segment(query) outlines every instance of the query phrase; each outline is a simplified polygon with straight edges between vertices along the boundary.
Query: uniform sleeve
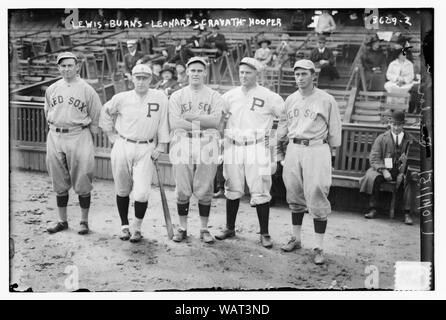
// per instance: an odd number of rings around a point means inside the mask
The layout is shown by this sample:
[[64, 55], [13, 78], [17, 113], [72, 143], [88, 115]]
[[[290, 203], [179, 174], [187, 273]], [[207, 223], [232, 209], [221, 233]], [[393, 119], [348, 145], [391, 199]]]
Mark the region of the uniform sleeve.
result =
[[44, 109], [45, 118], [46, 118], [48, 122], [48, 112], [50, 104], [49, 99], [49, 94], [50, 96], [49, 90], [48, 88], [45, 92]]
[[167, 96], [163, 95], [162, 101], [161, 114], [160, 120], [157, 132], [158, 143], [169, 143], [170, 140], [169, 135], [168, 111], [169, 105]]
[[275, 117], [280, 119], [283, 114], [285, 111], [285, 104], [283, 98], [279, 95], [275, 93], [273, 93], [271, 97], [271, 102], [270, 100], [272, 112]]
[[336, 100], [332, 97], [331, 96], [330, 103], [330, 109], [328, 125], [328, 141], [330, 146], [333, 147], [337, 147], [341, 145], [342, 127], [341, 117], [340, 114]]
[[191, 130], [192, 126], [191, 122], [189, 122], [181, 118], [181, 112], [180, 103], [179, 98], [180, 100], [180, 94], [179, 96], [180, 91], [178, 91], [173, 94], [170, 97], [168, 105], [168, 116], [170, 128], [173, 132], [174, 131], [178, 129]]
[[223, 112], [226, 114], [230, 113], [230, 109], [229, 96], [229, 92], [227, 92], [222, 95], [223, 105]]
[[98, 133], [99, 122], [100, 114], [102, 106], [99, 96], [93, 88], [91, 88], [91, 92], [89, 101], [88, 105], [89, 111], [89, 115], [91, 119], [90, 127], [90, 131], [93, 133]]
[[383, 149], [382, 147], [383, 135], [379, 135], [381, 136], [378, 136], [373, 144], [370, 155], [369, 156], [370, 165], [376, 170], [380, 169], [381, 168], [385, 168], [384, 159], [383, 152], [382, 154]]
[[279, 121], [277, 131], [277, 161], [280, 161], [284, 159], [286, 150], [286, 143], [288, 131], [288, 122], [286, 109], [287, 103], [286, 101], [284, 104], [284, 110], [280, 117], [279, 116]]
[[119, 111], [118, 110], [119, 103], [118, 102], [118, 98], [115, 94], [112, 99], [105, 104], [101, 110], [100, 114], [99, 123], [100, 128], [105, 132], [109, 132], [113, 131], [114, 125], [114, 120]]
[[214, 128], [218, 129], [220, 122], [222, 114], [223, 104], [224, 104], [220, 94], [218, 92], [214, 91], [212, 93], [211, 106], [212, 106], [209, 114], [205, 115], [201, 115], [197, 118], [200, 122], [200, 127], [203, 129], [207, 129]]
[[405, 83], [409, 83], [413, 82], [414, 76], [414, 68], [412, 62], [408, 63], [404, 66], [405, 70], [405, 75], [403, 78]]

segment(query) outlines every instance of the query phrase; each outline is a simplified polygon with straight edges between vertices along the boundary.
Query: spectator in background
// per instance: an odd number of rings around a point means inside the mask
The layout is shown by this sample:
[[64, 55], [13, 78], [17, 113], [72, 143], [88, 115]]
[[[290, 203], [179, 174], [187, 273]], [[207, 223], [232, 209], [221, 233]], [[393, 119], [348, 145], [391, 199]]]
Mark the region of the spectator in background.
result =
[[220, 27], [216, 26], [212, 28], [212, 33], [207, 38], [207, 42], [210, 44], [211, 48], [215, 48], [218, 49], [217, 57], [221, 56], [224, 53], [228, 51], [228, 45], [227, 47], [225, 36], [219, 32], [219, 28]]
[[326, 39], [324, 35], [320, 35], [318, 39], [318, 48], [313, 49], [310, 55], [310, 60], [314, 62], [316, 67], [321, 69], [319, 76], [328, 76], [332, 80], [339, 78], [339, 74], [334, 64], [334, 58], [333, 54], [330, 49], [326, 47]]
[[129, 40], [128, 39], [127, 44], [128, 53], [125, 54], [124, 59], [125, 69], [125, 73], [126, 77], [130, 80], [132, 79], [131, 72], [134, 66], [136, 65], [137, 61], [143, 58], [143, 54], [141, 52], [137, 51], [137, 40]]
[[189, 84], [188, 79], [188, 77], [186, 73], [186, 68], [184, 64], [180, 63], [178, 63], [175, 68], [176, 68], [177, 79], [178, 85], [179, 83], [180, 88], [187, 86]]
[[397, 59], [393, 60], [389, 65], [386, 75], [389, 81], [385, 83], [384, 87], [387, 92], [394, 93], [408, 93], [411, 88], [412, 88], [414, 79], [414, 68], [412, 62], [407, 59], [405, 52], [402, 49], [399, 54]]
[[175, 91], [179, 89], [180, 87], [178, 83], [174, 78], [174, 70], [168, 67], [164, 67], [160, 74], [162, 78], [155, 86], [155, 89], [163, 90], [166, 94], [168, 96], [169, 96]]
[[194, 53], [187, 47], [187, 43], [185, 38], [180, 40], [176, 40], [175, 54], [168, 61], [168, 63], [173, 64], [181, 64], [185, 65], [190, 58], [194, 57]]
[[197, 31], [197, 34], [190, 37], [187, 41], [187, 43], [191, 43], [193, 48], [203, 48], [207, 47], [206, 42], [206, 32], [205, 34], [206, 29], [204, 25], [200, 24], [198, 24], [192, 28]]
[[258, 43], [259, 47], [255, 52], [254, 58], [260, 62], [263, 66], [264, 67], [269, 64], [272, 59], [272, 52], [270, 48], [267, 46], [271, 45], [271, 41], [263, 38], [264, 39], [259, 40]]
[[281, 38], [281, 42], [280, 44], [273, 53], [273, 58], [272, 56], [273, 64], [276, 67], [290, 67], [293, 65], [290, 60], [290, 56], [294, 54], [295, 50], [295, 48], [288, 42], [289, 40], [289, 35], [287, 34], [282, 34]]
[[316, 33], [319, 34], [329, 35], [336, 29], [336, 25], [334, 20], [332, 16], [330, 15], [328, 10], [324, 9], [319, 17], [315, 30]]
[[386, 61], [386, 57], [384, 53], [380, 47], [380, 41], [377, 37], [373, 37], [368, 44], [370, 46], [366, 51], [361, 57], [361, 61], [365, 72], [365, 76], [368, 90], [373, 91], [382, 91], [384, 88], [386, 69], [387, 65]]
[[305, 14], [304, 11], [299, 9], [300, 10], [296, 10], [291, 17], [291, 30], [298, 31], [306, 30], [307, 28], [307, 19]]

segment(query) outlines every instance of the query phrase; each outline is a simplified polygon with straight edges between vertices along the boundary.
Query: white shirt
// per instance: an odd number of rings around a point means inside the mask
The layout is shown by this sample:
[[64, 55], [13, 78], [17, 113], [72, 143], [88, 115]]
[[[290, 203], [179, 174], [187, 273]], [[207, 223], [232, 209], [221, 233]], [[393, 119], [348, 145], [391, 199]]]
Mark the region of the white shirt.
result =
[[[404, 136], [404, 131], [403, 131], [399, 134], [398, 135], [398, 146], [401, 145], [402, 140]], [[397, 135], [395, 135], [392, 131], [391, 133], [394, 141], [396, 144], [396, 139]]]

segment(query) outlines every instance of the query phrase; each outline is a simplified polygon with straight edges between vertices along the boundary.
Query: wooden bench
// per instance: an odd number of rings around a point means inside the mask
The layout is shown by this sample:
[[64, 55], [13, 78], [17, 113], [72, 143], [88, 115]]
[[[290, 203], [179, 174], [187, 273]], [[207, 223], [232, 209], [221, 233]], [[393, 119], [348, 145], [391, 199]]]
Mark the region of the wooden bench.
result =
[[[343, 125], [341, 146], [337, 148], [333, 163], [332, 187], [359, 188], [359, 179], [364, 176], [366, 171], [370, 167], [369, 158], [372, 146], [378, 135], [387, 130], [387, 126], [383, 125], [369, 125], [347, 123]], [[405, 131], [411, 134], [417, 140], [411, 146], [408, 158], [408, 166], [412, 172], [419, 171], [420, 163], [420, 151], [418, 141], [420, 135], [419, 128], [411, 127], [405, 127]], [[387, 183], [382, 186], [382, 191], [390, 191], [393, 193], [392, 202], [395, 206], [395, 199], [396, 194], [392, 183]], [[390, 216], [393, 217], [395, 211], [395, 207], [391, 206]], [[411, 206], [411, 210], [414, 211], [414, 201]], [[412, 185], [412, 193], [416, 187]]]

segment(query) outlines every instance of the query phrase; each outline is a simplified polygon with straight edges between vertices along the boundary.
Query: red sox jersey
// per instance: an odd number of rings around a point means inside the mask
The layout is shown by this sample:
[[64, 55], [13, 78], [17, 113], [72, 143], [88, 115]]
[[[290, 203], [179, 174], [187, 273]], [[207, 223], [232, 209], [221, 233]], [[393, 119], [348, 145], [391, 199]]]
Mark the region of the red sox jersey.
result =
[[280, 123], [279, 132], [280, 137], [286, 135], [291, 139], [296, 138], [313, 140], [326, 139], [331, 147], [336, 147], [341, 145], [341, 138], [342, 126], [340, 114], [337, 104], [333, 96], [318, 88], [314, 88], [313, 93], [308, 96], [302, 96], [298, 90], [287, 98], [285, 102], [286, 120], [282, 118]]
[[147, 94], [141, 99], [134, 90], [118, 93], [109, 101], [104, 106], [101, 112], [100, 125], [104, 131], [108, 132], [113, 130], [114, 116], [116, 116], [115, 128], [117, 132], [126, 138], [134, 140], [149, 140], [157, 137], [159, 143], [169, 143], [169, 131], [167, 114], [168, 110], [168, 98], [164, 93], [158, 90], [149, 89]]
[[45, 115], [49, 123], [57, 127], [66, 128], [70, 128], [82, 126], [90, 126], [90, 130], [95, 133], [98, 131], [98, 124], [100, 112], [102, 105], [99, 97], [95, 90], [84, 80], [79, 77], [75, 82], [67, 83], [63, 78], [53, 84], [46, 90], [44, 108]]
[[[204, 85], [200, 90], [196, 91], [189, 86], [184, 88], [173, 93], [170, 98], [169, 103], [169, 114], [171, 127], [173, 131], [177, 128], [176, 122], [181, 119], [181, 116], [186, 113], [190, 113], [202, 115], [212, 115], [219, 119], [221, 118], [224, 101], [219, 93]], [[218, 125], [214, 128], [218, 130]]]
[[225, 101], [225, 112], [230, 114], [227, 123], [227, 129], [226, 133], [232, 138], [237, 139], [241, 137], [250, 138], [256, 133], [261, 132], [266, 133], [271, 129], [275, 118], [280, 118], [284, 111], [284, 101], [279, 95], [264, 87], [257, 85], [245, 93], [240, 86], [227, 92], [222, 96]]

